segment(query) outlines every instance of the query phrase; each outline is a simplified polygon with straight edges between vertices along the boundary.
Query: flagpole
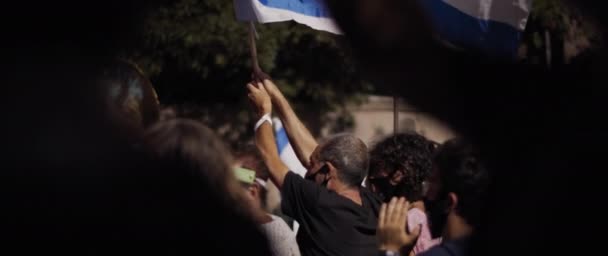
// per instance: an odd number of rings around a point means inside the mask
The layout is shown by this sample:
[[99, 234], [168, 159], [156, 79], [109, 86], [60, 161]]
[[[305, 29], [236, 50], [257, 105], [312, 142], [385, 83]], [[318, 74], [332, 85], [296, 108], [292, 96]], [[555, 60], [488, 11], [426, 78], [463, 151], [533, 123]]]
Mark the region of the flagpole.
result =
[[393, 99], [393, 114], [394, 130], [394, 134], [397, 134], [398, 132], [398, 100], [397, 96], [394, 96]]
[[252, 20], [249, 23], [249, 40], [250, 52], [252, 64], [253, 73], [255, 74], [258, 69], [259, 71], [259, 64], [258, 60], [256, 43], [255, 32], [255, 26]]
[[249, 43], [251, 59], [252, 67], [252, 72], [253, 80], [260, 82], [261, 82], [266, 79], [271, 79], [268, 75], [263, 72], [259, 65], [256, 42], [257, 36], [254, 23], [255, 22], [251, 21], [249, 23]]

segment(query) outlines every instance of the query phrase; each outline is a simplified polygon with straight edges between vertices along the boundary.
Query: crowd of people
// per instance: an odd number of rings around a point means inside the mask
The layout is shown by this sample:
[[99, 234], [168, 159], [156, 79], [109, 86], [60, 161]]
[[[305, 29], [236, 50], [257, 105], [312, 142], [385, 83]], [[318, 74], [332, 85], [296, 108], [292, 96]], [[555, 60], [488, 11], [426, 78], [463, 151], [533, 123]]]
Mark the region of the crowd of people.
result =
[[[376, 144], [370, 150], [364, 142], [350, 134], [337, 134], [318, 142], [298, 117], [276, 84], [268, 79], [247, 84], [247, 93], [252, 105], [252, 113], [256, 118], [254, 144], [246, 144], [232, 153], [213, 131], [198, 121], [176, 117], [171, 111], [161, 111], [157, 96], [149, 80], [131, 63], [121, 60], [111, 60], [100, 65], [94, 77], [109, 120], [114, 124], [111, 133], [116, 133], [123, 146], [113, 145], [137, 159], [131, 167], [140, 171], [127, 171], [129, 179], [119, 179], [114, 192], [128, 206], [124, 213], [112, 216], [125, 224], [111, 234], [152, 239], [189, 239], [196, 237], [216, 242], [212, 247], [222, 252], [241, 250], [226, 242], [235, 237], [234, 230], [247, 238], [248, 249], [255, 255], [291, 256], [308, 255], [466, 255], [469, 241], [474, 234], [488, 183], [488, 173], [472, 146], [461, 140], [455, 139], [440, 145], [414, 132], [391, 135]], [[271, 117], [274, 113], [281, 120], [294, 151], [307, 172], [303, 177], [289, 170], [279, 157]], [[272, 182], [280, 192], [280, 217], [268, 211], [268, 188]], [[212, 219], [212, 226], [197, 219], [197, 215]], [[297, 233], [291, 222], [287, 224], [286, 220], [294, 220], [299, 226]], [[115, 208], [115, 202], [107, 202]]]
[[[435, 33], [426, 26], [413, 1], [384, 0], [372, 1], [326, 1], [367, 75], [376, 84], [386, 86], [421, 109], [445, 121], [466, 139], [449, 140], [439, 145], [415, 133], [394, 134], [369, 147], [353, 135], [341, 134], [318, 141], [300, 120], [276, 85], [270, 80], [252, 82], [246, 91], [253, 103], [255, 143], [232, 152], [212, 130], [197, 121], [178, 118], [161, 110], [150, 82], [136, 67], [124, 61], [99, 61], [115, 55], [130, 42], [142, 9], [151, 1], [109, 1], [105, 4], [93, 5], [76, 1], [37, 3], [23, 2], [14, 12], [23, 18], [5, 22], [8, 68], [4, 69], [1, 136], [2, 161], [0, 231], [5, 235], [6, 251], [15, 246], [20, 254], [49, 253], [103, 255], [119, 252], [136, 254], [299, 255], [504, 255], [587, 254], [602, 247], [592, 238], [604, 219], [601, 208], [603, 161], [607, 127], [600, 120], [605, 108], [605, 50], [600, 49], [557, 69], [540, 71], [472, 52], [459, 52], [435, 41]], [[308, 171], [304, 178], [291, 172], [279, 159], [269, 114], [280, 118], [295, 152]], [[597, 18], [599, 31], [605, 32], [608, 22], [598, 1], [568, 1], [581, 6], [589, 18]], [[280, 211], [270, 210], [267, 194], [278, 188], [281, 195]], [[292, 220], [300, 225], [296, 233]]]
[[[255, 125], [257, 146], [273, 182], [280, 188], [282, 197], [282, 210], [301, 225], [297, 235], [297, 241], [302, 255], [466, 255], [468, 241], [473, 235], [480, 216], [485, 193], [489, 184], [489, 175], [478, 154], [470, 144], [458, 139], [451, 140], [440, 146], [416, 133], [395, 134], [381, 141], [370, 151], [360, 139], [348, 134], [335, 135], [319, 144], [302, 123], [276, 85], [270, 80], [248, 84], [249, 96], [255, 107], [254, 112], [259, 120]], [[283, 123], [295, 152], [308, 171], [303, 178], [292, 172], [282, 163], [275, 145], [272, 124], [269, 117], [275, 110]]]
[[[115, 235], [164, 240], [198, 238], [216, 242], [211, 247], [221, 252], [249, 250], [255, 255], [293, 256], [306, 255], [466, 255], [469, 242], [477, 226], [489, 180], [487, 171], [473, 146], [456, 138], [441, 145], [413, 132], [391, 135], [378, 143], [370, 150], [363, 141], [349, 134], [337, 134], [318, 142], [296, 114], [276, 84], [268, 79], [247, 84], [247, 94], [252, 104], [252, 113], [256, 119], [254, 145], [246, 144], [232, 153], [213, 131], [198, 121], [176, 117], [175, 113], [160, 110], [157, 96], [149, 80], [131, 63], [119, 59], [102, 64], [94, 77], [106, 106], [104, 111], [113, 124], [113, 131], [124, 144], [120, 148], [136, 159], [130, 167], [138, 170], [119, 175], [114, 193], [127, 208], [111, 217], [125, 224], [111, 233]], [[307, 172], [303, 177], [292, 171], [280, 160], [271, 119], [274, 113], [281, 120], [294, 151]], [[280, 217], [267, 208], [268, 188], [271, 183], [280, 191]], [[242, 236], [247, 238], [247, 248], [237, 247], [226, 241]], [[297, 231], [285, 220], [292, 220], [300, 226]], [[197, 215], [212, 220], [213, 224], [197, 219]], [[111, 207], [120, 207], [109, 201]]]
[[[253, 126], [255, 131], [254, 144], [245, 143], [233, 153], [214, 132], [199, 121], [181, 118], [171, 111], [161, 111], [156, 94], [149, 80], [131, 63], [121, 60], [105, 61], [94, 77], [109, 120], [121, 144], [112, 146], [129, 156], [132, 169], [106, 179], [114, 197], [103, 197], [111, 207], [120, 210], [109, 215], [123, 226], [108, 226], [111, 236], [164, 240], [188, 240], [194, 238], [211, 241], [207, 248], [221, 253], [247, 251], [254, 255], [295, 256], [304, 255], [467, 255], [469, 245], [481, 218], [481, 209], [489, 182], [489, 175], [479, 155], [471, 145], [460, 139], [454, 139], [440, 145], [414, 132], [396, 134], [386, 137], [369, 149], [363, 141], [349, 134], [336, 134], [318, 142], [296, 114], [276, 84], [268, 79], [247, 84], [247, 94], [252, 104], [252, 113], [257, 121]], [[302, 176], [289, 170], [279, 157], [271, 115], [280, 119], [298, 159], [308, 172]], [[268, 189], [272, 183], [280, 192], [280, 217], [270, 210], [268, 203]], [[240, 247], [228, 241], [239, 238], [246, 240]], [[289, 219], [298, 224], [297, 232]]]

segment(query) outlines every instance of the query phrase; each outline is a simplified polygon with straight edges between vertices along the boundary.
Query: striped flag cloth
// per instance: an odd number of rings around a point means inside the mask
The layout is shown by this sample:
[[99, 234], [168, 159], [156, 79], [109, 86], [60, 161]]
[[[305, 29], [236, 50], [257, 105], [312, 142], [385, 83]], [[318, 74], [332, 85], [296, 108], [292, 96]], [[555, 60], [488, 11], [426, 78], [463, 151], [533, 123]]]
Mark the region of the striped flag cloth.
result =
[[275, 133], [277, 147], [279, 152], [280, 158], [285, 165], [292, 171], [303, 177], [307, 171], [298, 158], [290, 144], [288, 139], [287, 134], [279, 118], [273, 118], [273, 121]]
[[292, 20], [302, 24], [307, 25], [316, 30], [321, 30], [337, 34], [341, 34], [340, 30], [331, 17], [328, 9], [322, 0], [234, 0], [236, 15], [238, 20], [245, 21], [254, 21], [262, 23], [288, 21]]
[[[509, 57], [516, 57], [522, 33], [525, 28], [530, 11], [532, 0], [418, 0], [424, 8], [430, 18], [439, 37], [445, 42], [454, 47], [464, 49], [475, 49], [494, 56]], [[275, 22], [293, 20], [299, 23], [305, 24], [315, 29], [340, 34], [340, 30], [332, 19], [329, 12], [322, 0], [234, 0], [237, 19], [245, 21], [256, 21], [262, 23]]]
[[507, 57], [515, 57], [521, 40], [521, 34], [525, 29], [531, 7], [532, 0], [419, 0], [423, 7], [427, 11], [437, 33], [442, 40], [456, 47], [466, 49], [475, 49], [494, 56]]
[[[274, 127], [277, 146], [282, 162], [292, 171], [303, 177], [304, 177], [307, 171], [298, 158], [290, 144], [288, 139], [287, 134], [279, 118], [273, 118], [273, 123]], [[299, 223], [295, 221], [293, 223], [292, 229], [296, 234], [299, 229]]]

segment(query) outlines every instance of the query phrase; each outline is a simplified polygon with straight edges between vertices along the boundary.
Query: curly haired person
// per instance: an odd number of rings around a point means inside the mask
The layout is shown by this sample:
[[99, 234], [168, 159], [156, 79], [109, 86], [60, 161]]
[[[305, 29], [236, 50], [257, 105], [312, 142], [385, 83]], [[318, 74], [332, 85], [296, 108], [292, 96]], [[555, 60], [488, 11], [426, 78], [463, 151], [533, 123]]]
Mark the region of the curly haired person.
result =
[[416, 133], [411, 132], [393, 135], [388, 137], [376, 144], [374, 148], [370, 151], [370, 166], [369, 175], [366, 184], [372, 191], [384, 198], [385, 203], [395, 197], [404, 197], [409, 201], [413, 208], [408, 211], [408, 228], [411, 233], [416, 227], [421, 226], [421, 231], [420, 235], [412, 251], [414, 255], [422, 252], [439, 243], [440, 239], [433, 240], [428, 224], [423, 199], [424, 192], [423, 183], [428, 177], [431, 171], [433, 155], [435, 150], [435, 143]]

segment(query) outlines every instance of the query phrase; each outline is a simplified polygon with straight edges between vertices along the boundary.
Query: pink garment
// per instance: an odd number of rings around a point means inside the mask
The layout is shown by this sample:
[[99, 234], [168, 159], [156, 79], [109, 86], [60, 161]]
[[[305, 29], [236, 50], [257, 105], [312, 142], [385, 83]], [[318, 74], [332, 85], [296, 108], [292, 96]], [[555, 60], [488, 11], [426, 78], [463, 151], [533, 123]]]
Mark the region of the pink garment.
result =
[[414, 254], [418, 254], [423, 252], [440, 243], [442, 238], [432, 239], [430, 231], [428, 224], [428, 220], [426, 215], [421, 209], [413, 208], [408, 211], [407, 222], [409, 232], [412, 232], [418, 225], [422, 225], [420, 235], [413, 249]]

